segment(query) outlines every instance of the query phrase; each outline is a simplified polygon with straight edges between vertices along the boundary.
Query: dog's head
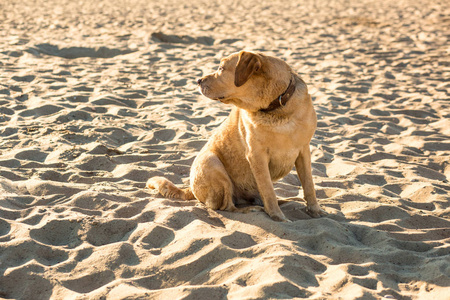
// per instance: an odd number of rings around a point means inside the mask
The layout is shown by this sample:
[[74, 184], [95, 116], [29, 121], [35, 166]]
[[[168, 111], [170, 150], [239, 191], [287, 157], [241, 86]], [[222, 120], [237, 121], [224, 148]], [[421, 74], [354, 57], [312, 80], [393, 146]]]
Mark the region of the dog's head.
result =
[[289, 66], [283, 61], [276, 58], [253, 52], [242, 51], [233, 54], [221, 60], [219, 67], [217, 71], [198, 80], [199, 88], [202, 94], [209, 98], [220, 101], [224, 103], [230, 103], [249, 111], [257, 111], [266, 107], [287, 88], [291, 78], [292, 72]]

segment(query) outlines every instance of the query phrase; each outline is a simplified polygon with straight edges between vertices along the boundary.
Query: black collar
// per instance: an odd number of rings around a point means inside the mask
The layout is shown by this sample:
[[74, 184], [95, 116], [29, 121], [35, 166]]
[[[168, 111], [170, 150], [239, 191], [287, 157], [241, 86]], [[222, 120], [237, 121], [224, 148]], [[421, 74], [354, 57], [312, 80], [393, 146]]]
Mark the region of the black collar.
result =
[[267, 108], [258, 110], [261, 112], [267, 113], [277, 109], [286, 105], [286, 104], [295, 91], [295, 80], [292, 76], [291, 79], [287, 88], [283, 93], [271, 102]]

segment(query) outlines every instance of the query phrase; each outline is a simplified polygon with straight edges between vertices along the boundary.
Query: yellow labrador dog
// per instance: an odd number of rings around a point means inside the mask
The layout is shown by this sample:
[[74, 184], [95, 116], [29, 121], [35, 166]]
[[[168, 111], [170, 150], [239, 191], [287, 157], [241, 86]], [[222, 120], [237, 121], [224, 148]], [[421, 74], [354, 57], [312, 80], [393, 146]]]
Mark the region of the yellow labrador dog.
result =
[[305, 82], [282, 60], [259, 53], [242, 51], [223, 58], [217, 71], [198, 80], [199, 88], [202, 94], [211, 99], [235, 106], [228, 117], [214, 133], [193, 162], [190, 174], [190, 187], [181, 190], [164, 177], [153, 177], [147, 182], [147, 186], [158, 190], [163, 196], [188, 200], [197, 199], [211, 209], [244, 212], [262, 210], [262, 206], [252, 206], [244, 208], [236, 208], [235, 203], [237, 199], [243, 199], [261, 204], [261, 199], [265, 212], [275, 221], [289, 221], [280, 209], [272, 183], [287, 175], [295, 166], [303, 188], [308, 212], [312, 217], [318, 217], [324, 214], [317, 202], [311, 170], [311, 157], [309, 143], [315, 131], [317, 120], [315, 111]]

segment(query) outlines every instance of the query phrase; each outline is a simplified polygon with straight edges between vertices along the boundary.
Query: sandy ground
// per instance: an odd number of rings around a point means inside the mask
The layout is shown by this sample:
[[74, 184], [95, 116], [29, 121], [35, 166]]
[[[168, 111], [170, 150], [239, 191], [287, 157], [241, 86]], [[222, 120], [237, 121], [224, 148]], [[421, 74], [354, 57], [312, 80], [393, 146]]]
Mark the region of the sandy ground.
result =
[[[448, 299], [450, 284], [450, 111], [449, 54], [450, 7], [447, 1], [380, 0], [320, 1], [201, 1], [106, 0], [88, 1], [53, 0], [22, 1], [0, 1], [0, 299], [348, 299]], [[303, 193], [294, 171], [274, 186], [280, 199], [294, 200], [281, 207], [293, 223], [275, 223], [264, 213], [237, 214], [209, 210], [195, 201], [184, 202], [166, 199], [143, 187], [149, 177], [163, 174], [181, 186], [187, 184], [190, 164], [211, 133], [225, 118], [231, 108], [203, 97], [197, 90], [195, 79], [216, 69], [220, 58], [242, 49], [263, 51], [286, 60], [307, 81], [319, 117], [318, 128], [311, 144], [314, 180], [321, 205], [330, 215], [314, 220], [304, 213]]]

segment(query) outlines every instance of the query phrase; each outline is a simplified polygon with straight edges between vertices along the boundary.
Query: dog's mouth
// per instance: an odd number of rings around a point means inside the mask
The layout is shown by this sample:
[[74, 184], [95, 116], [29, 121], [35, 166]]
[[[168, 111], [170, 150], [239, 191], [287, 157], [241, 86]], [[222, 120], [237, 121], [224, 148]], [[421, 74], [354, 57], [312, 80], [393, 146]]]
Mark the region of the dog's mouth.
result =
[[209, 96], [208, 93], [208, 88], [205, 88], [199, 87], [200, 93], [209, 98], [213, 100], [220, 101], [222, 102], [225, 98], [225, 96], [213, 97]]
[[225, 96], [211, 97], [212, 96], [208, 95], [209, 93], [209, 88], [205, 86], [201, 86], [200, 84], [199, 89], [200, 93], [206, 97], [209, 98], [213, 100], [219, 101], [223, 103], [227, 103], [226, 97]]
[[231, 103], [232, 100], [229, 98], [227, 98], [223, 96], [222, 97], [218, 97], [213, 99], [222, 102], [220, 103], [227, 104]]

